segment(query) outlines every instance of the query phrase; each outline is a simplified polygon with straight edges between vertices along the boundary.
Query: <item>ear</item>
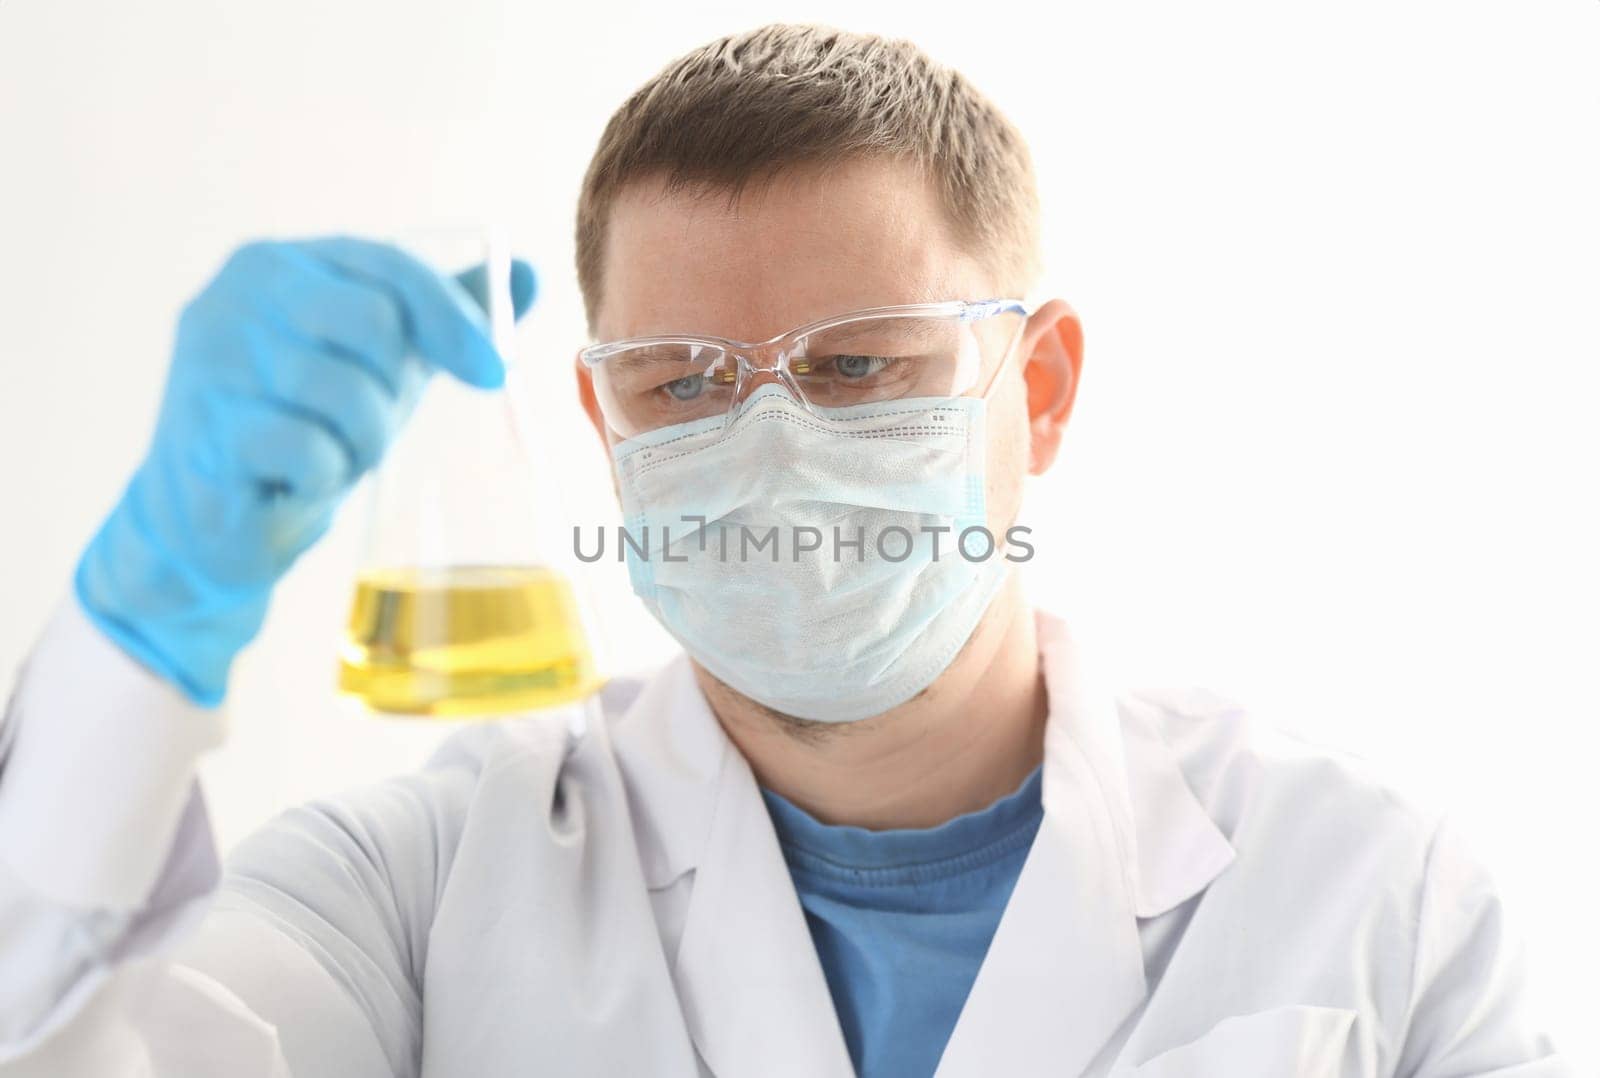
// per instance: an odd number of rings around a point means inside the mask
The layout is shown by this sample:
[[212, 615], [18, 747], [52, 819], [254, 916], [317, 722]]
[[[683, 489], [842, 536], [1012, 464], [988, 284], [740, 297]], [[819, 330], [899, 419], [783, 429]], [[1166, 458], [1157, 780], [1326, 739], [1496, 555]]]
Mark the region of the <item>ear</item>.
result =
[[575, 373], [579, 400], [602, 444], [603, 449], [609, 454], [610, 444], [606, 425], [599, 406], [594, 386], [592, 370], [581, 361], [581, 351], [575, 354]]
[[1027, 390], [1030, 438], [1029, 473], [1037, 476], [1048, 469], [1057, 455], [1079, 383], [1083, 352], [1082, 328], [1073, 309], [1063, 299], [1052, 299], [1032, 314], [1024, 328], [1021, 344], [1026, 358], [1023, 374]]

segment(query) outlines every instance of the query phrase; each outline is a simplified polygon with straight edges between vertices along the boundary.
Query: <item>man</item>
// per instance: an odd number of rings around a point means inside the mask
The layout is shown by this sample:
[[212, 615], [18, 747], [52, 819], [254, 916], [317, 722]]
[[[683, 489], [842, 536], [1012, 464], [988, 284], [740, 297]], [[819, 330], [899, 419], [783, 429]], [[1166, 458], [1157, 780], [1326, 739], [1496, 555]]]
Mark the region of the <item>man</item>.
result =
[[[1009, 563], [1024, 477], [1052, 464], [1080, 383], [1082, 332], [1064, 301], [1020, 305], [1036, 271], [1036, 196], [1022, 139], [968, 84], [903, 42], [777, 25], [715, 42], [678, 60], [627, 101], [603, 134], [578, 206], [578, 269], [596, 344], [577, 357], [578, 395], [612, 457], [626, 520], [662, 543], [629, 556], [635, 590], [686, 650], [647, 683], [609, 685], [602, 718], [580, 729], [535, 718], [480, 725], [451, 738], [424, 771], [284, 815], [237, 849], [220, 881], [193, 761], [218, 738], [229, 661], [259, 628], [273, 582], [324, 530], [344, 491], [380, 457], [416, 381], [432, 368], [492, 388], [503, 371], [466, 293], [393, 249], [347, 238], [244, 248], [185, 311], [152, 449], [79, 565], [75, 589], [32, 654], [6, 719], [0, 797], [0, 1074], [357, 1075], [1546, 1075], [1566, 1072], [1520, 1014], [1516, 965], [1491, 888], [1446, 831], [1346, 763], [1276, 741], [1224, 703], [1197, 693], [1109, 693], [1064, 623], [1028, 608]], [[716, 544], [772, 528], [780, 557], [723, 557]]]

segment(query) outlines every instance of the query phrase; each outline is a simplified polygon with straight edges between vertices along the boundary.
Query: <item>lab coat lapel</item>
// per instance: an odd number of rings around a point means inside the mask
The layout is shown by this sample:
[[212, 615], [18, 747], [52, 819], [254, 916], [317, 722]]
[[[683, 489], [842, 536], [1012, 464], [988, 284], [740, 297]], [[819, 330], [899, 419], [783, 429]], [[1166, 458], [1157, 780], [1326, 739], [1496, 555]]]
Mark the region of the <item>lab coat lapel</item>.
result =
[[1049, 700], [1042, 787], [1044, 819], [937, 1072], [939, 1078], [1005, 1074], [1077, 1075], [1090, 1067], [1142, 1006], [1148, 994], [1138, 920], [1160, 915], [1204, 889], [1234, 859], [1234, 850], [1194, 796], [1168, 747], [1134, 700], [1124, 705], [1101, 680], [1105, 664], [1056, 618], [1038, 615], [1038, 639]]
[[698, 1053], [718, 1078], [741, 1078], [746, 1075], [851, 1078], [853, 1070], [810, 933], [754, 776], [709, 710], [686, 662], [680, 659], [644, 692], [653, 697], [630, 709], [627, 732], [618, 734], [619, 750], [639, 812], [635, 821], [652, 887], [692, 868], [694, 876], [673, 974], [685, 1018]]
[[851, 1078], [853, 1070], [815, 948], [765, 806], [743, 756], [730, 749], [725, 755], [706, 852], [697, 871], [676, 970], [679, 988], [695, 1043], [715, 1074], [731, 1078], [747, 1075], [793, 1075], [808, 1078]]
[[676, 969], [680, 994], [696, 1045], [715, 1074], [731, 1078], [754, 1074], [849, 1078], [853, 1071], [812, 939], [758, 788], [742, 755], [730, 748], [724, 755], [710, 834], [697, 871]]
[[1063, 625], [1039, 620], [1049, 702], [1042, 781], [1043, 821], [938, 1069], [938, 1078], [976, 1078], [989, 1075], [1080, 1074], [1147, 994], [1143, 960], [1137, 927], [1132, 814], [1120, 764], [1115, 703], [1092, 682]]

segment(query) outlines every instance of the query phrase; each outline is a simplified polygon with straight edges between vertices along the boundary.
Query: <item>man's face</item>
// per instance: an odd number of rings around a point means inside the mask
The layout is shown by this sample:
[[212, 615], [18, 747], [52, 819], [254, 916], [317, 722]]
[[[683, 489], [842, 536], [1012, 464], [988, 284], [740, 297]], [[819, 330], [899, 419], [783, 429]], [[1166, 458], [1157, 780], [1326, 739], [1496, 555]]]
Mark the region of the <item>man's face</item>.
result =
[[[604, 292], [596, 315], [600, 341], [672, 332], [714, 335], [735, 340], [762, 341], [815, 320], [870, 307], [942, 300], [1002, 298], [996, 276], [955, 242], [935, 195], [913, 167], [898, 162], [866, 159], [784, 172], [769, 183], [753, 185], [731, 203], [725, 190], [689, 188], [668, 193], [660, 183], [637, 183], [623, 190], [612, 210], [604, 266]], [[988, 500], [991, 529], [1002, 543], [1005, 528], [1015, 519], [1030, 458], [1029, 394], [1021, 371], [1036, 338], [1032, 321], [1018, 346], [1024, 350], [993, 385], [987, 406]], [[581, 367], [581, 389], [592, 419], [608, 443], [619, 439], [604, 426]], [[1002, 356], [993, 348], [979, 385], [987, 385]]]

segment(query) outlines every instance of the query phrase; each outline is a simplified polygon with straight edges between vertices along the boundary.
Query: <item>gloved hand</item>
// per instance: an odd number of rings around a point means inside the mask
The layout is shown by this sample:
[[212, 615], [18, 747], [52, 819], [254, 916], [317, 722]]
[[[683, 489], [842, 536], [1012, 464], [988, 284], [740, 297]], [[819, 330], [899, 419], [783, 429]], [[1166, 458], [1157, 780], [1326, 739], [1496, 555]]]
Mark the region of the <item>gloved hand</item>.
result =
[[[325, 533], [340, 502], [362, 474], [378, 461], [434, 368], [484, 389], [502, 386], [505, 369], [489, 338], [486, 319], [469, 292], [483, 287], [482, 269], [452, 281], [395, 247], [349, 237], [297, 242], [260, 242], [241, 247], [181, 315], [165, 392], [151, 445], [120, 500], [82, 555], [73, 582], [80, 603], [93, 622], [130, 654], [207, 707], [221, 702], [232, 657], [259, 631], [273, 585], [299, 555]], [[527, 263], [515, 262], [512, 275], [513, 306], [519, 317], [533, 301], [534, 275]]]

